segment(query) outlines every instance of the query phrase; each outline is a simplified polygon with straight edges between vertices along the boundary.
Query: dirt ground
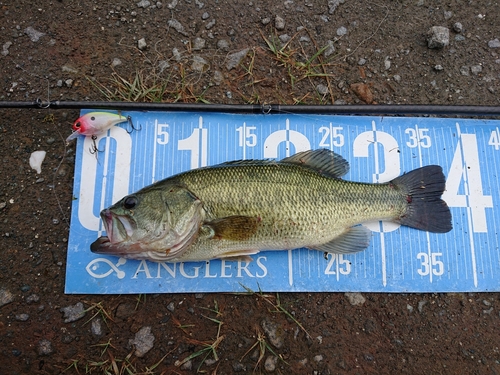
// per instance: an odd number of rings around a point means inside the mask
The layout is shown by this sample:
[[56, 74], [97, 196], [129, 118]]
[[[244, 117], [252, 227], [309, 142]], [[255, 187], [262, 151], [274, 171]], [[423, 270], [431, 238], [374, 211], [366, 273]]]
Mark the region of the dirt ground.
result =
[[[79, 111], [46, 109], [0, 109], [0, 374], [149, 373], [181, 374], [196, 373], [363, 374], [367, 373], [500, 374], [500, 300], [497, 293], [453, 294], [363, 294], [366, 302], [356, 305], [343, 293], [230, 294], [64, 295], [64, 285], [75, 148], [74, 143], [66, 147], [64, 142]], [[42, 1], [0, 1], [0, 101], [64, 100], [159, 100], [173, 102], [323, 104], [348, 103], [500, 105], [500, 16], [498, 1], [384, 1], [373, 3], [359, 1], [175, 0], [162, 1], [56, 0]], [[434, 25], [449, 29], [449, 46], [429, 49], [426, 33]], [[139, 336], [149, 337], [143, 327], [150, 327], [155, 338], [153, 347], [143, 355], [136, 350], [141, 344], [129, 342]], [[28, 166], [31, 152], [41, 149], [48, 151], [40, 176]], [[77, 309], [81, 302], [86, 316], [66, 323], [62, 308]], [[240, 61], [232, 54], [249, 48]]]

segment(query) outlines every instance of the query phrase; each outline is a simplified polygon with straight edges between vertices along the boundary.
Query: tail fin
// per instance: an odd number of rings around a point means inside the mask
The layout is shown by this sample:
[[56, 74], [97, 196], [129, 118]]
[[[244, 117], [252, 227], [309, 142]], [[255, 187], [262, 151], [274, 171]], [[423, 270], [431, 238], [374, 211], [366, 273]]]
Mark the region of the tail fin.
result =
[[451, 213], [445, 201], [441, 199], [445, 186], [445, 177], [440, 166], [434, 165], [429, 165], [412, 171], [393, 180], [391, 183], [407, 197], [408, 207], [406, 212], [399, 220], [400, 224], [431, 232], [440, 233], [444, 233], [449, 232], [452, 228]]

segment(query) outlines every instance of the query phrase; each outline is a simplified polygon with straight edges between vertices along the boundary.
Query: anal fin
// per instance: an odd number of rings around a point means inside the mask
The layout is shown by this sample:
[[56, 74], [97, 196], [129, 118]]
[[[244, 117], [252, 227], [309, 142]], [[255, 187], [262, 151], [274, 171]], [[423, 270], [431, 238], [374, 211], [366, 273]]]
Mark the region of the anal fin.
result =
[[329, 253], [344, 254], [353, 253], [365, 250], [369, 245], [372, 234], [370, 230], [363, 226], [359, 225], [359, 226], [350, 227], [342, 234], [331, 241], [322, 245], [313, 247], [311, 248], [313, 249]]

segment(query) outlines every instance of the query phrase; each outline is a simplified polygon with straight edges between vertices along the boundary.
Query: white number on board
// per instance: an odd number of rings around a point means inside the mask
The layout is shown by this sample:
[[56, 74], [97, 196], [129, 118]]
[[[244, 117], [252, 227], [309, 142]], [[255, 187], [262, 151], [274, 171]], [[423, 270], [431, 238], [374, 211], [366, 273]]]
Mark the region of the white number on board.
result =
[[[473, 232], [479, 233], [483, 233], [487, 232], [486, 208], [493, 208], [492, 196], [484, 195], [483, 190], [480, 165], [477, 139], [475, 134], [462, 134], [461, 139], [456, 148], [446, 183], [446, 189], [442, 197], [450, 207], [464, 207], [469, 209], [471, 214]], [[460, 193], [461, 184], [463, 187], [463, 193]]]
[[157, 134], [157, 143], [161, 145], [165, 145], [168, 144], [169, 140], [169, 134], [168, 130], [170, 125], [166, 123], [160, 124], [155, 119], [156, 124]]
[[329, 127], [323, 126], [319, 128], [319, 132], [323, 135], [319, 144], [320, 147], [325, 147], [330, 148], [333, 146], [338, 147], [342, 147], [344, 144], [344, 136], [342, 133], [343, 127], [333, 127], [331, 122]]
[[431, 253], [430, 255], [427, 253], [421, 252], [417, 254], [417, 259], [421, 260], [421, 268], [417, 270], [418, 274], [422, 276], [428, 276], [432, 272], [433, 275], [440, 276], [444, 274], [444, 264], [441, 260], [437, 259], [442, 256], [442, 253]]
[[348, 260], [343, 258], [344, 254], [336, 254], [328, 253], [327, 256], [329, 259], [325, 273], [327, 275], [337, 275], [341, 274], [343, 275], [347, 275], [351, 273], [351, 262]]
[[407, 128], [404, 133], [408, 135], [409, 139], [406, 143], [407, 146], [411, 148], [415, 148], [419, 146], [423, 148], [430, 148], [432, 143], [431, 144], [431, 139], [428, 133], [430, 129], [424, 128], [419, 128], [416, 124], [415, 128]]
[[239, 146], [242, 147], [246, 146], [249, 147], [253, 147], [257, 145], [257, 135], [253, 132], [257, 129], [256, 128], [255, 126], [247, 126], [244, 122], [243, 126], [238, 127], [236, 130], [238, 132], [239, 138]]
[[488, 145], [492, 146], [496, 149], [494, 150], [500, 150], [500, 131], [498, 127], [497, 126], [496, 130], [492, 131], [488, 142]]

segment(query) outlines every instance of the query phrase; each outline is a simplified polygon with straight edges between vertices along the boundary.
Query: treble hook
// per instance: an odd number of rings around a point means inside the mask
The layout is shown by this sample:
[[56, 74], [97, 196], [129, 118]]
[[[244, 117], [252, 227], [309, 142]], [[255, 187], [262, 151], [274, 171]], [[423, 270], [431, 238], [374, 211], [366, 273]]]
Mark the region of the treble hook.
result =
[[89, 152], [92, 154], [97, 154], [99, 152], [103, 152], [103, 150], [99, 150], [96, 143], [97, 137], [96, 135], [92, 135], [91, 138], [93, 143], [91, 147], [89, 147]]
[[142, 125], [140, 125], [140, 123], [138, 128], [134, 126], [131, 116], [127, 116], [127, 120], [128, 124], [131, 129], [130, 132], [127, 128], [126, 130], [128, 134], [131, 134], [135, 129], [135, 131], [139, 131], [142, 130]]

